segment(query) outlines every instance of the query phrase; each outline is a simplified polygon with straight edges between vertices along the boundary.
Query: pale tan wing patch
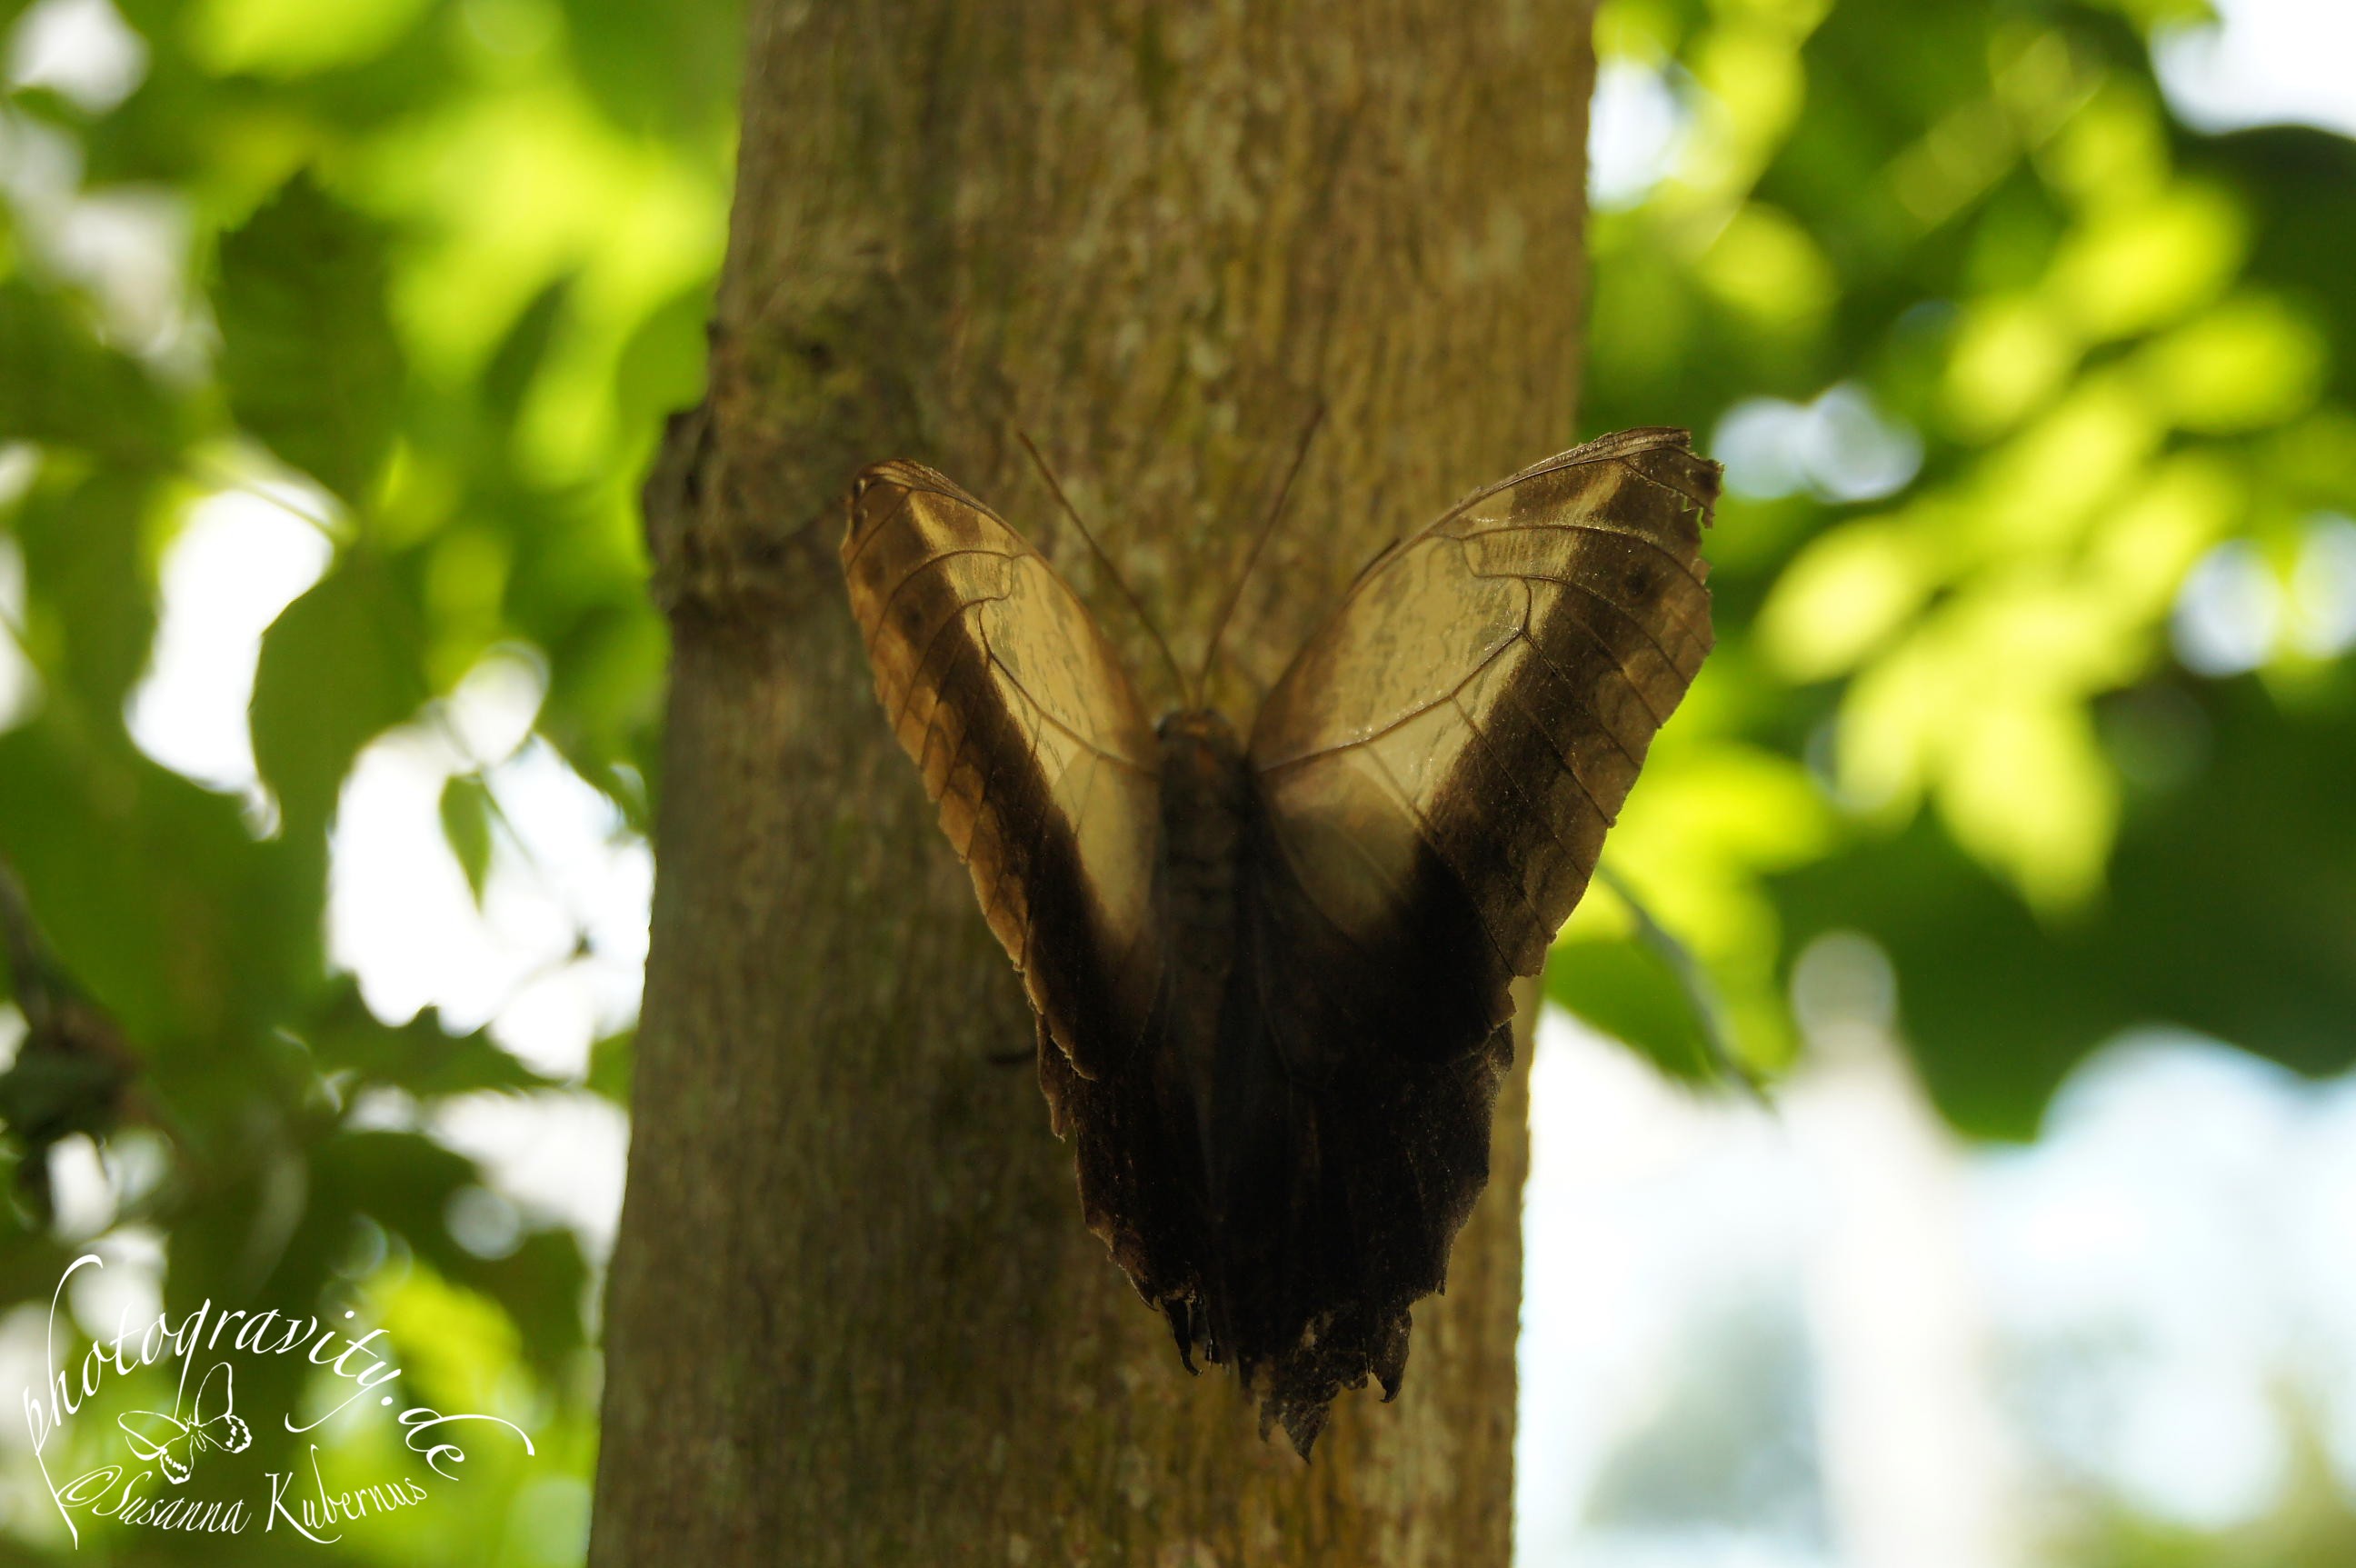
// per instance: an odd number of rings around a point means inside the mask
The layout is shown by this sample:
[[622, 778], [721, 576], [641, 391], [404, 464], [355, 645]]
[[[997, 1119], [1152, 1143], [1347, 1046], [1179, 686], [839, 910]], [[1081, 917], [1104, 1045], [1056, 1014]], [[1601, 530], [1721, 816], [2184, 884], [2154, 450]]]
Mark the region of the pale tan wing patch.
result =
[[1022, 973], [1028, 996], [1058, 1046], [1086, 1077], [1140, 1037], [1160, 972], [1150, 914], [1159, 814], [1154, 740], [1117, 658], [1073, 591], [1007, 523], [934, 470], [896, 461], [866, 469], [854, 485], [841, 560], [884, 708], [938, 808], [941, 829], [969, 868], [987, 922]]

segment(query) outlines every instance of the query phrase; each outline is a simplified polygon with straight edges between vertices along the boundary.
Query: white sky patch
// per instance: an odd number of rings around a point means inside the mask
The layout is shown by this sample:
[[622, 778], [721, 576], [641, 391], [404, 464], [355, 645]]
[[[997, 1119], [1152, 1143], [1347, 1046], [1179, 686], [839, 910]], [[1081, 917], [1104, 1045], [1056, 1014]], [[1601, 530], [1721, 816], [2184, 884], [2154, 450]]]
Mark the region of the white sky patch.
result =
[[39, 701], [39, 680], [21, 644], [27, 609], [27, 579], [21, 549], [13, 538], [0, 534], [0, 732], [5, 732], [29, 717]]
[[298, 511], [322, 512], [333, 503], [311, 487], [264, 487], [262, 494], [242, 489], [221, 490], [194, 503], [163, 559], [161, 618], [148, 668], [131, 696], [126, 718], [134, 740], [155, 760], [211, 788], [261, 799], [248, 719], [261, 638], [271, 622], [325, 572], [333, 553], [329, 540]]
[[38, 449], [29, 442], [0, 442], [0, 507], [9, 507], [29, 489], [39, 470], [40, 456]]
[[107, 0], [42, 0], [23, 13], [8, 39], [5, 79], [13, 88], [48, 87], [87, 113], [100, 115], [116, 107], [145, 78], [148, 58], [147, 45]]
[[[2094, 1497], [2193, 1530], [2231, 1529], [2280, 1503], [2291, 1457], [2290, 1401], [2318, 1419], [2336, 1473], [2356, 1499], [2356, 1074], [2320, 1086], [2214, 1042], [2174, 1033], [2130, 1037], [2094, 1055], [2063, 1087], [2035, 1144], [1962, 1151], [1955, 1216], [1922, 1210], [1984, 1313], [1992, 1366], [1966, 1403], [1992, 1403], [2026, 1466], [2016, 1483], [2026, 1524]], [[1640, 1444], [1707, 1452], [1726, 1406], [1680, 1404], [1675, 1391], [1693, 1367], [1723, 1365], [1732, 1306], [1823, 1265], [1823, 1244], [1864, 1172], [1829, 1185], [1812, 1151], [1822, 1140], [1797, 1079], [1773, 1114], [1670, 1087], [1629, 1056], [1551, 1009], [1542, 1015], [1532, 1079], [1533, 1161], [1526, 1201], [1516, 1561], [1521, 1567], [1703, 1568], [1772, 1563], [1869, 1568], [1846, 1547], [1837, 1499], [1828, 1541], [1728, 1518], [1638, 1528], [1599, 1513], [1598, 1484]], [[1837, 1384], [1858, 1347], [1850, 1332], [1826, 1337], [1821, 1321], [1791, 1375]], [[1935, 1425], [1954, 1413], [1925, 1406], [1906, 1419]]]
[[2308, 1114], [2303, 1153], [2309, 1177], [2288, 1199], [2287, 1225], [2294, 1240], [2291, 1270], [2300, 1308], [2293, 1322], [2294, 1349], [2323, 1391], [2322, 1422], [2335, 1473], [2347, 1494], [2356, 1498], [2356, 1337], [2347, 1326], [2356, 1323], [2356, 1250], [2347, 1243], [2356, 1233], [2356, 1074], [2322, 1088]]
[[[527, 738], [542, 693], [536, 666], [498, 654], [468, 677], [432, 720], [394, 731], [365, 749], [344, 788], [335, 835], [328, 910], [333, 961], [355, 973], [372, 1012], [394, 1022], [433, 1004], [449, 1027], [463, 1031], [489, 1025], [494, 1039], [544, 1073], [565, 1079], [584, 1074], [594, 1042], [635, 1022], [645, 955], [652, 884], [652, 854], [607, 800], [581, 779], [545, 742]], [[452, 777], [478, 771], [498, 808], [482, 902], [478, 908], [441, 826], [440, 798]]]
[[2280, 583], [2255, 544], [2246, 540], [2231, 540], [2213, 548], [2187, 575], [2172, 611], [2171, 638], [2179, 660], [2193, 672], [2213, 678], [2244, 673], [2265, 662], [2274, 649], [2284, 620], [2284, 596]]
[[481, 1163], [495, 1191], [534, 1219], [571, 1226], [594, 1266], [602, 1267], [610, 1253], [622, 1200], [628, 1133], [628, 1116], [611, 1101], [584, 1090], [516, 1096], [487, 1093], [447, 1101], [433, 1117], [432, 1131], [439, 1141]]
[[117, 1209], [116, 1195], [95, 1143], [87, 1135], [76, 1133], [51, 1145], [48, 1158], [58, 1234], [70, 1241], [88, 1240], [101, 1235], [113, 1224]]
[[1541, 1014], [1531, 1085], [1532, 1165], [1524, 1197], [1525, 1279], [1519, 1348], [1520, 1406], [1516, 1439], [1515, 1563], [1525, 1568], [1576, 1563], [1818, 1563], [1804, 1544], [1700, 1524], [1671, 1541], [1637, 1539], [1645, 1532], [1592, 1527], [1587, 1517], [1596, 1487], [1617, 1452], [1667, 1411], [1678, 1375], [1710, 1334], [1794, 1280], [1815, 1208], [1780, 1128], [1754, 1106], [1697, 1097], [1669, 1084], [1641, 1061], [1550, 1005]]
[[187, 202], [167, 187], [120, 184], [85, 190], [83, 148], [70, 134], [33, 116], [0, 108], [0, 187], [27, 253], [35, 269], [81, 287], [96, 306], [97, 334], [103, 342], [141, 357], [158, 373], [185, 381], [201, 372], [210, 349], [189, 295], [187, 268], [193, 228]]
[[1805, 489], [1827, 502], [1852, 503], [1883, 499], [1903, 489], [1918, 473], [1922, 456], [1922, 440], [1909, 424], [1879, 410], [1864, 389], [1853, 382], [1841, 382], [1805, 404], [1775, 398], [1748, 398], [1727, 411], [1712, 438], [1709, 449], [1726, 464], [1728, 488], [1753, 499], [1778, 499]]
[[[2155, 1034], [2126, 1039], [2093, 1058], [2062, 1088], [2036, 1145], [1982, 1155], [1977, 1177], [1981, 1270], [2015, 1360], [2016, 1398], [2052, 1462], [2106, 1487], [2140, 1513], [2196, 1528], [2220, 1530], [2263, 1516], [2279, 1498], [2290, 1455], [2281, 1402], [2286, 1391], [2324, 1400], [2298, 1345], [2303, 1325], [2328, 1337], [2313, 1349], [2341, 1359], [2356, 1353], [2356, 1316], [2324, 1321], [2303, 1262], [2322, 1237], [2306, 1233], [2319, 1207], [2303, 1201], [2326, 1166], [2324, 1095], [2280, 1068], [2191, 1036]], [[2334, 1198], [2356, 1204], [2356, 1165], [2342, 1162]]]
[[186, 287], [186, 262], [191, 239], [191, 220], [185, 201], [156, 186], [111, 188], [78, 198], [59, 213], [45, 240], [49, 261], [59, 271], [87, 286], [98, 303], [102, 340], [133, 354], [186, 368], [189, 317]]
[[1622, 209], [1637, 205], [1673, 170], [1684, 148], [1692, 117], [1665, 70], [1627, 59], [1612, 59], [1601, 63], [1590, 111], [1589, 198], [1597, 209]]
[[[494, 652], [423, 721], [391, 733], [364, 750], [341, 795], [330, 866], [330, 955], [357, 976], [367, 1005], [390, 1023], [435, 1005], [444, 1026], [459, 1032], [487, 1026], [496, 1042], [550, 1078], [580, 1079], [595, 1041], [636, 1023], [654, 875], [650, 851], [612, 805], [530, 731], [546, 688], [538, 662], [519, 653]], [[436, 1138], [483, 1164], [494, 1201], [478, 1195], [454, 1219], [476, 1247], [496, 1251], [502, 1241], [501, 1199], [540, 1222], [570, 1225], [594, 1263], [609, 1255], [620, 1206], [627, 1139], [626, 1113], [598, 1095], [566, 1090], [525, 1095], [483, 1094], [444, 1102], [427, 1120]], [[478, 908], [443, 830], [438, 803], [451, 778], [478, 773], [498, 808], [482, 902]]]
[[67, 1289], [74, 1320], [94, 1338], [110, 1338], [127, 1325], [134, 1327], [153, 1323], [163, 1307], [162, 1282], [166, 1250], [162, 1233], [144, 1225], [124, 1225], [87, 1249], [100, 1255], [103, 1266], [77, 1271]]
[[2215, 0], [2218, 21], [2167, 29], [2153, 42], [2154, 63], [2170, 105], [2186, 124], [2212, 132], [2265, 124], [2304, 124], [2356, 136], [2356, 6], [2346, 0]]

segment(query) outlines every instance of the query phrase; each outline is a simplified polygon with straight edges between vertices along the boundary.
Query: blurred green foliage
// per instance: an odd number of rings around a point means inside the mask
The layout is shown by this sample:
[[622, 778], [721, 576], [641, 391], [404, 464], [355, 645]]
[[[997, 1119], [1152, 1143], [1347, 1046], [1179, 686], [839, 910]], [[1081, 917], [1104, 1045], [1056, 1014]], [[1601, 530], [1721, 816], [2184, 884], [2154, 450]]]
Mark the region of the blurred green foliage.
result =
[[[1689, 707], [1665, 734], [1607, 857], [1707, 961], [1751, 1059], [1772, 1069], [1796, 1047], [1784, 997], [1792, 959], [1825, 930], [1861, 930], [1895, 961], [1903, 1026], [1941, 1109], [1968, 1132], [2024, 1137], [2068, 1068], [2125, 1026], [2174, 1021], [2316, 1073], [2356, 1060], [2356, 678], [2342, 643], [2309, 624], [2332, 611], [2317, 562], [2326, 518], [2356, 510], [2356, 294], [2340, 251], [2356, 216], [2356, 144], [2299, 127], [2200, 136], [2169, 118], [2152, 75], [2147, 31], [2201, 12], [2169, 3], [1895, 5], [1866, 0], [1609, 0], [1598, 30], [1604, 67], [1650, 73], [1676, 102], [1686, 126], [1665, 178], [1637, 203], [1597, 213], [1589, 424], [1685, 424], [1716, 438], [1732, 483], [1713, 542], [1721, 644]], [[2187, 670], [2169, 634], [2189, 572], [2232, 539], [2251, 541], [2279, 602], [2275, 638], [2250, 673]], [[1587, 944], [1617, 941], [1624, 922], [1603, 898], [1574, 918], [1556, 993], [1579, 1010]]]
[[[535, 1459], [481, 1443], [464, 1482], [325, 1552], [353, 1561], [574, 1562], [595, 1444], [589, 1260], [571, 1230], [529, 1217], [512, 1249], [472, 1249], [452, 1226], [486, 1174], [425, 1132], [438, 1107], [469, 1094], [626, 1093], [627, 1038], [601, 1041], [580, 1085], [556, 1085], [480, 1035], [376, 1018], [324, 949], [330, 832], [355, 757], [391, 727], [433, 718], [487, 654], [524, 649], [546, 676], [535, 731], [644, 831], [665, 640], [645, 597], [634, 492], [665, 413], [697, 396], [706, 299], [724, 237], [739, 20], [733, 0], [116, 0], [133, 53], [119, 90], [60, 78], [17, 84], [0, 109], [0, 619], [30, 679], [0, 738], [0, 840], [57, 969], [109, 1016], [144, 1069], [141, 1101], [61, 1108], [57, 1126], [108, 1125], [118, 1225], [158, 1240], [167, 1309], [265, 1303], [325, 1314], [361, 1299], [401, 1351], [408, 1400], [500, 1412], [536, 1434]], [[2312, 1072], [2356, 1059], [2356, 679], [2343, 648], [2311, 628], [2319, 517], [2356, 508], [2356, 299], [2343, 239], [2356, 229], [2356, 144], [2308, 129], [2198, 135], [2169, 118], [2152, 75], [2148, 34], [2193, 12], [2169, 0], [1606, 0], [1598, 31], [1608, 76], [1666, 95], [1679, 125], [1660, 179], [1598, 210], [1587, 430], [1681, 423], [1735, 462], [1713, 544], [1721, 648], [1650, 765], [1607, 856], [1628, 897], [1601, 884], [1564, 937], [1550, 990], [1681, 1074], [1707, 1072], [1715, 1040], [1771, 1074], [1800, 1047], [1787, 993], [1794, 957], [1826, 930], [1861, 930], [1892, 956], [1903, 1026], [1940, 1106], [1966, 1131], [2020, 1137], [2072, 1064], [2124, 1026], [2176, 1020]], [[202, 787], [143, 755], [125, 718], [155, 639], [160, 565], [195, 504], [220, 491], [271, 497], [333, 546], [329, 566], [263, 637], [250, 713], [260, 801]], [[2169, 638], [2189, 573], [2238, 539], [2286, 609], [2253, 671], [2188, 670]], [[0, 1247], [0, 1306], [43, 1304], [77, 1246], [22, 1211]], [[477, 898], [504, 827], [479, 771], [448, 780], [439, 821]], [[54, 1512], [10, 1498], [8, 1551], [63, 1560]], [[115, 1530], [106, 1550], [123, 1562], [213, 1555], [203, 1539]], [[336, 1451], [358, 1470], [423, 1474], [374, 1426]], [[242, 1409], [295, 1409], [301, 1380], [264, 1368], [238, 1388]], [[47, 1075], [30, 1041], [0, 1103], [106, 1075]], [[250, 1465], [284, 1467], [294, 1439], [260, 1421]], [[98, 242], [131, 225], [146, 272]], [[0, 36], [26, 37], [28, 6], [0, 0]], [[246, 1537], [235, 1561], [270, 1561], [275, 1538]]]
[[[7, 645], [29, 671], [16, 723], [0, 723], [0, 849], [38, 924], [44, 961], [102, 1008], [145, 1070], [134, 1103], [38, 1039], [24, 1043], [0, 1101], [21, 1110], [11, 1161], [46, 1160], [55, 1130], [108, 1126], [114, 1230], [160, 1243], [165, 1311], [273, 1305], [333, 1320], [355, 1304], [397, 1350], [399, 1402], [501, 1414], [531, 1432], [538, 1455], [474, 1433], [459, 1481], [434, 1476], [387, 1420], [330, 1429], [329, 1470], [348, 1480], [414, 1477], [433, 1498], [322, 1547], [252, 1529], [233, 1541], [117, 1528], [83, 1541], [108, 1560], [578, 1562], [594, 1449], [594, 1263], [570, 1227], [527, 1213], [518, 1236], [485, 1242], [458, 1219], [489, 1177], [429, 1133], [440, 1108], [468, 1096], [614, 1091], [627, 1081], [609, 1043], [591, 1079], [559, 1085], [478, 1034], [453, 1035], [433, 1012], [388, 1025], [326, 961], [327, 865], [339, 792], [360, 750], [390, 728], [433, 717], [460, 679], [494, 650], [526, 650], [547, 673], [535, 730], [642, 830], [666, 644], [644, 592], [635, 491], [664, 413], [698, 395], [706, 299], [725, 233], [740, 17], [734, 3], [639, 6], [602, 0], [122, 0], [130, 65], [117, 89], [57, 72], [14, 86], [0, 118], [0, 561]], [[198, 500], [221, 491], [272, 498], [333, 544], [331, 564], [263, 636], [250, 711], [262, 800], [203, 789], [142, 755], [126, 715], [157, 634], [159, 566]], [[277, 1416], [317, 1397], [321, 1373], [241, 1359], [235, 1391], [254, 1449], [205, 1462], [254, 1479], [305, 1455]], [[80, 1239], [45, 1232], [29, 1200], [5, 1221], [0, 1296], [11, 1334], [33, 1328]], [[479, 775], [460, 775], [444, 791], [441, 821], [478, 897], [501, 822]], [[7, 1556], [64, 1557], [64, 1528], [38, 1488], [6, 1498]], [[60, 1478], [122, 1455], [110, 1414], [47, 1457]], [[16, 70], [64, 5], [0, 5]], [[86, 1079], [91, 1105], [45, 1109]]]

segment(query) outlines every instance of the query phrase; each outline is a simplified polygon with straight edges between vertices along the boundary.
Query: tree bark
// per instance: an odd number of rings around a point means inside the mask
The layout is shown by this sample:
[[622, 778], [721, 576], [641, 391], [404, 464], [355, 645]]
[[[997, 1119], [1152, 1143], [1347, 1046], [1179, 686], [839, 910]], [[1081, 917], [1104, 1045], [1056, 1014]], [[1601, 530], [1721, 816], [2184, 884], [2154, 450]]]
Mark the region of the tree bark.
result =
[[1365, 559], [1469, 489], [1573, 442], [1583, 293], [1583, 149], [1591, 69], [1584, 0], [1466, 8], [1451, 0], [1173, 6], [1063, 0], [755, 0], [738, 193], [703, 406], [677, 421], [648, 492], [649, 543], [675, 648], [629, 1183], [611, 1279], [594, 1563], [1503, 1564], [1508, 1560], [1526, 1094], [1518, 1072], [1498, 1108], [1491, 1187], [1456, 1246], [1448, 1294], [1418, 1308], [1407, 1381], [1396, 1404], [1346, 1394], [1312, 1465], [1268, 1441], [1224, 1370], [1188, 1379], [1162, 1327], [1080, 1222], [1069, 1152], [1053, 1140], [1031, 1071], [1028, 1010], [875, 701], [835, 559], [851, 473], [894, 455], [930, 461], [1032, 532], [1095, 607], [1155, 712], [1177, 697], [1141, 629], [1076, 547], [1012, 437], [1027, 429], [1118, 565], [1190, 664], [1315, 406], [1325, 423], [1228, 633], [1215, 696], [1238, 717]]

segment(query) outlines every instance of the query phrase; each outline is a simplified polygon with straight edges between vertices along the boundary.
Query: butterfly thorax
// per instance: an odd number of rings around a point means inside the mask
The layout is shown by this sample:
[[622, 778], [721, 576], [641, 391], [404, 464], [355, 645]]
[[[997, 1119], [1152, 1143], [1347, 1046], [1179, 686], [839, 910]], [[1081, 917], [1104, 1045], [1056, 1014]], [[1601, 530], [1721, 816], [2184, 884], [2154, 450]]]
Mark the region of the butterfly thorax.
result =
[[[1252, 793], [1250, 778], [1240, 741], [1226, 717], [1208, 709], [1172, 712], [1159, 725], [1162, 845], [1157, 870], [1157, 900], [1168, 946], [1162, 1008], [1166, 1047], [1184, 1083], [1199, 1122], [1205, 1121], [1214, 1099], [1218, 1063], [1221, 1014], [1235, 965], [1242, 854]], [[1205, 1167], [1214, 1163], [1205, 1146]]]

